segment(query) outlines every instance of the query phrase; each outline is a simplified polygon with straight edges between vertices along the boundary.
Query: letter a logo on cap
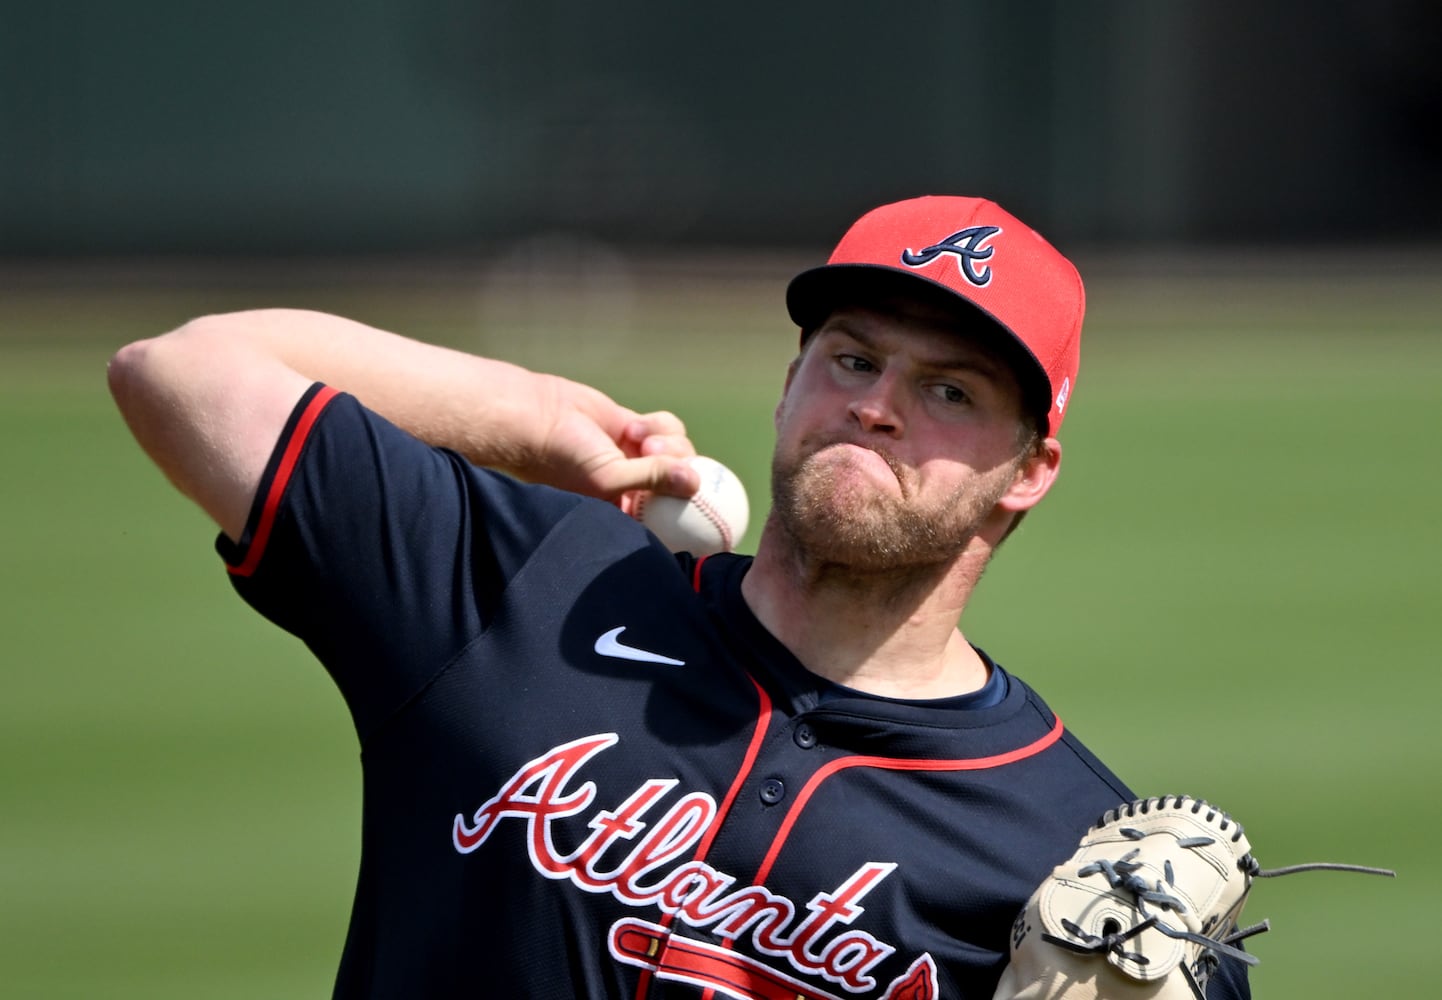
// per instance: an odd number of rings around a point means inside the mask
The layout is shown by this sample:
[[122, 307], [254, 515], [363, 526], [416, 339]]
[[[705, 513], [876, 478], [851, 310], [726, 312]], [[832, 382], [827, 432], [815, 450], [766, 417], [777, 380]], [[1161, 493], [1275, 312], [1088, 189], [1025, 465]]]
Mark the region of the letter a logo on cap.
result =
[[996, 226], [978, 225], [954, 233], [937, 243], [915, 252], [908, 248], [901, 255], [902, 262], [911, 267], [923, 267], [942, 254], [955, 254], [960, 272], [970, 283], [982, 288], [990, 282], [992, 274], [990, 265], [977, 270], [976, 262], [989, 260], [995, 252], [995, 247], [982, 245], [991, 238], [1001, 233], [1001, 228]]
[[[1045, 414], [1048, 433], [1055, 435], [1075, 390], [1086, 296], [1076, 267], [1032, 228], [990, 200], [956, 196], [923, 196], [873, 208], [849, 227], [825, 264], [799, 273], [786, 289], [787, 311], [801, 330], [801, 343], [838, 307], [854, 303], [886, 282], [887, 294], [904, 296], [910, 281], [949, 293], [978, 310], [1025, 351], [1013, 361], [1031, 410]], [[956, 271], [942, 258], [949, 256], [956, 259]]]

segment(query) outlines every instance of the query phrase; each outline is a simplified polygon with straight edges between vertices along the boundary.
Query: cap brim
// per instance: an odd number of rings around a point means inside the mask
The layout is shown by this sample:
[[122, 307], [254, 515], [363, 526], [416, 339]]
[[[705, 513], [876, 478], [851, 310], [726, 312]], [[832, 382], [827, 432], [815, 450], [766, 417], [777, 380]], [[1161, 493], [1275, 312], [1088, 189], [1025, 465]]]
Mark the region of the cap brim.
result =
[[826, 320], [833, 310], [843, 305], [863, 305], [870, 301], [903, 296], [957, 308], [959, 317], [974, 317], [985, 322], [967, 325], [967, 330], [987, 339], [1002, 352], [1022, 388], [1025, 406], [1039, 421], [1039, 427], [1046, 428], [1053, 393], [1050, 379], [1044, 367], [1023, 341], [1002, 322], [975, 302], [947, 287], [908, 271], [879, 264], [841, 264], [824, 265], [801, 272], [787, 285], [786, 300], [788, 313], [800, 329], [803, 340]]

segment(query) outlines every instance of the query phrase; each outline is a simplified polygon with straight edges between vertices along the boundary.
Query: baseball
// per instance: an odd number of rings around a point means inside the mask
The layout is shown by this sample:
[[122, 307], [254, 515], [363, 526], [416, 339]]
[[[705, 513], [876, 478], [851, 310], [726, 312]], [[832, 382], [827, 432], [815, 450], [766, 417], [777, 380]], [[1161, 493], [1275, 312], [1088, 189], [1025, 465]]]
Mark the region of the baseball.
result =
[[733, 550], [746, 530], [749, 516], [749, 505], [744, 486], [732, 471], [714, 459], [698, 456], [689, 460], [701, 475], [701, 487], [690, 499], [646, 493], [638, 501], [633, 516], [674, 552], [689, 552], [698, 556]]

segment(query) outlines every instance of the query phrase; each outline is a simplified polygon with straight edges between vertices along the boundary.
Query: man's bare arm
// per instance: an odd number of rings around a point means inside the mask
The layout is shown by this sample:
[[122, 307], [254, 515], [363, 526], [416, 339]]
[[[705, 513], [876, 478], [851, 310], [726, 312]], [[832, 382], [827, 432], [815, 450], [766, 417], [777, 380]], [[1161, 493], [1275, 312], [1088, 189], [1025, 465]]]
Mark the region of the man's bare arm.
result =
[[267, 461], [292, 410], [309, 385], [317, 380], [357, 396], [364, 404], [429, 443], [455, 449], [476, 464], [500, 469], [522, 478], [609, 499], [640, 488], [687, 496], [697, 487], [696, 474], [680, 458], [694, 453], [680, 420], [666, 412], [639, 414], [580, 383], [405, 338], [336, 316], [293, 310], [266, 310], [200, 318], [166, 335], [124, 346], [112, 359], [107, 373], [114, 398], [138, 443], [181, 491], [200, 505], [233, 540], [240, 537]]

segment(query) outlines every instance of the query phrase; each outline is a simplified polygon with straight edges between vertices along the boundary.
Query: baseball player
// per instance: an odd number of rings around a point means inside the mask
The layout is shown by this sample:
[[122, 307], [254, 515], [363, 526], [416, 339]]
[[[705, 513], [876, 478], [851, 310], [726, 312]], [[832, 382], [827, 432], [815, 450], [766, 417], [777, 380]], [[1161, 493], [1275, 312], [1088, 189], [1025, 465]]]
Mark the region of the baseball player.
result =
[[[1046, 495], [1060, 468], [1059, 432], [1076, 383], [1084, 290], [1073, 266], [1028, 226], [988, 200], [931, 196], [883, 206], [857, 221], [825, 264], [795, 277], [786, 299], [801, 340], [775, 414], [774, 499], [755, 556], [672, 554], [625, 512], [639, 489], [686, 497], [698, 487], [683, 423], [668, 412], [635, 413], [592, 388], [310, 312], [265, 311], [206, 318], [119, 351], [110, 365], [111, 390], [142, 448], [221, 528], [217, 548], [242, 599], [310, 647], [345, 696], [362, 748], [364, 803], [361, 869], [336, 997], [990, 998], [1029, 924], [1017, 914], [1099, 815], [1135, 798], [1023, 681], [966, 639], [956, 624], [991, 555], [1017, 521]], [[1217, 951], [1191, 979], [1212, 998], [1248, 996], [1242, 963]]]

